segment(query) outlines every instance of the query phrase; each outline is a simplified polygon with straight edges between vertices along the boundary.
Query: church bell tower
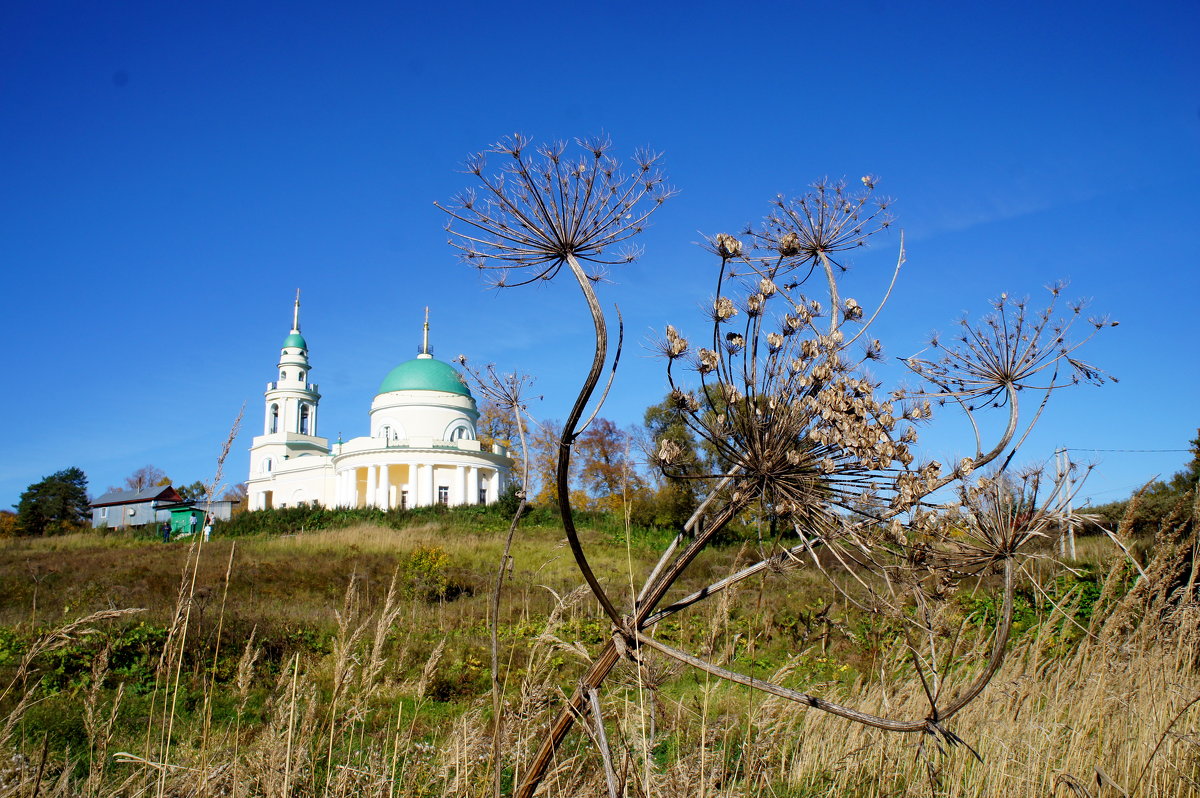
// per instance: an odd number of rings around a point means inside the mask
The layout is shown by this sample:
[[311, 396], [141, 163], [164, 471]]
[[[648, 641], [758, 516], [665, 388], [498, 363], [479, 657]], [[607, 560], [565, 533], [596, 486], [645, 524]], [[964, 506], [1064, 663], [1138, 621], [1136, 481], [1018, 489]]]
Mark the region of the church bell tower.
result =
[[278, 363], [278, 379], [268, 383], [264, 396], [264, 418], [262, 434], [255, 437], [251, 450], [251, 470], [253, 474], [269, 474], [284, 460], [304, 454], [327, 454], [328, 440], [318, 437], [318, 406], [320, 398], [317, 385], [308, 380], [311, 369], [308, 357], [308, 345], [300, 330], [300, 293], [298, 289], [294, 305], [292, 328], [284, 340]]

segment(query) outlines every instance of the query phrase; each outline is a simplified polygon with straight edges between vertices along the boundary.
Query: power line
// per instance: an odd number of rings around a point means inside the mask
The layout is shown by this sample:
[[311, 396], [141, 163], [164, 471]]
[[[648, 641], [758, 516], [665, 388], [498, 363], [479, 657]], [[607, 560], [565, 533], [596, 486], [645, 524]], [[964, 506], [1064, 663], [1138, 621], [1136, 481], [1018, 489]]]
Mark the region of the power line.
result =
[[1062, 447], [1068, 451], [1089, 452], [1110, 452], [1133, 453], [1165, 453], [1188, 452], [1193, 451], [1190, 449], [1104, 449], [1094, 448]]

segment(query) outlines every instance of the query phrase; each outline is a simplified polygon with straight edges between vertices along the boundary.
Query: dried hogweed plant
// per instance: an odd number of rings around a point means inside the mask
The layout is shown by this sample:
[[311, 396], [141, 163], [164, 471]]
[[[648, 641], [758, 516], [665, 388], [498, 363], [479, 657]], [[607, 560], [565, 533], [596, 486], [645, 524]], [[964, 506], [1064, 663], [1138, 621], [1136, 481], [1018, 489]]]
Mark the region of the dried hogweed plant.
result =
[[518, 372], [500, 373], [492, 363], [478, 370], [470, 365], [465, 355], [460, 355], [455, 359], [471, 378], [480, 394], [511, 421], [516, 430], [521, 460], [519, 489], [516, 497], [518, 501], [511, 518], [492, 593], [489, 612], [490, 660], [492, 705], [492, 747], [493, 793], [500, 797], [502, 789], [501, 747], [504, 736], [505, 710], [500, 665], [499, 617], [505, 577], [513, 568], [512, 545], [520, 521], [527, 507], [527, 496], [525, 488], [529, 483], [529, 461], [526, 434], [526, 419], [528, 415], [527, 392], [533, 381], [529, 376]]
[[[675, 413], [708, 450], [705, 469], [671, 440], [658, 441], [656, 459], [666, 476], [701, 482], [704, 500], [643, 582], [630, 606], [619, 610], [593, 575], [572, 524], [566, 467], [579, 420], [599, 380], [606, 354], [603, 317], [580, 259], [604, 254], [587, 236], [571, 236], [593, 218], [609, 219], [611, 241], [626, 241], [667, 194], [652, 161], [643, 160], [628, 178], [610, 163], [603, 179], [579, 161], [567, 168], [561, 146], [542, 149], [536, 166], [523, 156], [524, 139], [495, 147], [511, 159], [504, 177], [484, 177], [479, 159], [470, 168], [485, 186], [486, 202], [465, 194], [449, 212], [470, 231], [453, 230], [470, 263], [516, 264], [533, 279], [550, 279], [566, 262], [583, 289], [596, 326], [596, 358], [561, 439], [558, 488], [567, 534], [581, 571], [614, 626], [611, 636], [546, 734], [516, 795], [532, 796], [575, 720], [597, 712], [596, 692], [622, 657], [641, 663], [647, 650], [729, 681], [884, 730], [915, 733], [938, 744], [960, 742], [946, 724], [988, 684], [1002, 662], [1011, 625], [1017, 573], [1037, 541], [1055, 528], [1067, 481], [1007, 475], [1006, 467], [1056, 389], [1079, 381], [1101, 383], [1107, 376], [1074, 355], [1108, 321], [1083, 318], [1081, 304], [1057, 314], [1061, 286], [1052, 287], [1050, 305], [1041, 311], [1002, 295], [982, 321], [964, 320], [953, 342], [931, 341], [932, 355], [903, 361], [922, 387], [885, 393], [867, 366], [883, 359], [883, 343], [869, 334], [905, 262], [904, 243], [881, 300], [870, 311], [841, 291], [845, 255], [891, 225], [886, 202], [875, 198], [875, 178], [863, 177], [861, 191], [824, 181], [799, 199], [778, 198], [764, 223], [739, 237], [721, 233], [707, 243], [718, 268], [702, 345], [696, 347], [672, 324], [660, 343]], [[819, 570], [847, 604], [891, 622], [901, 633], [929, 709], [922, 717], [890, 718], [735, 671], [653, 637], [654, 625], [755, 575], [806, 566]], [[689, 595], [668, 597], [688, 569], [728, 525], [750, 514], [767, 520], [773, 533], [759, 560]], [[917, 429], [931, 419], [935, 407], [961, 410], [974, 432], [974, 454], [949, 467], [916, 456]], [[961, 585], [999, 582], [1000, 608], [989, 621], [989, 640], [967, 646], [947, 601]], [[608, 213], [603, 196], [623, 197], [620, 214]], [[996, 408], [1008, 416], [992, 426], [980, 415]], [[985, 443], [982, 430], [997, 426], [996, 438]], [[1028, 396], [1034, 397], [1034, 413], [1022, 414]], [[594, 161], [607, 163], [603, 149], [594, 148]], [[639, 199], [653, 199], [649, 210], [637, 210]]]
[[[614, 623], [621, 616], [589, 565], [573, 523], [568, 483], [572, 445], [590, 421], [581, 421], [608, 362], [608, 328], [592, 284], [602, 279], [607, 266], [635, 261], [638, 251], [625, 244], [643, 230], [651, 214], [672, 194], [658, 166], [659, 155], [648, 152], [637, 153], [633, 169], [625, 170], [609, 153], [611, 142], [603, 137], [577, 140], [577, 154], [564, 141], [533, 148], [527, 138], [515, 134], [467, 160], [467, 170], [482, 186], [465, 191], [442, 209], [450, 216], [451, 244], [459, 249], [466, 263], [492, 275], [496, 287], [511, 287], [554, 278], [565, 265], [580, 286], [595, 328], [594, 360], [562, 430], [556, 479], [565, 530], [573, 555], [588, 585]], [[495, 173], [486, 171], [488, 154], [500, 157], [501, 165]], [[619, 356], [619, 341], [613, 359], [613, 369]]]

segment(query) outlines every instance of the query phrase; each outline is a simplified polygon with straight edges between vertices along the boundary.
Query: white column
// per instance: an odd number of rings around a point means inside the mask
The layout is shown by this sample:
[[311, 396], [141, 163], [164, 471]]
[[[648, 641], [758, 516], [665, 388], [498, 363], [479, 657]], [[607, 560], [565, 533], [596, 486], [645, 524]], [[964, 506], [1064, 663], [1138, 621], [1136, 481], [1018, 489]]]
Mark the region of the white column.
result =
[[455, 495], [451, 497], [451, 503], [461, 505], [468, 504], [468, 498], [466, 490], [466, 473], [465, 466], [461, 465], [456, 465], [455, 482], [453, 489]]
[[497, 501], [501, 493], [501, 482], [499, 469], [495, 469], [488, 475], [488, 497], [489, 501]]
[[379, 466], [380, 471], [378, 504], [382, 509], [386, 510], [390, 508], [390, 480], [389, 467], [387, 464]]
[[435, 503], [436, 496], [434, 488], [434, 466], [431, 464], [421, 465], [422, 469], [420, 491], [420, 506], [428, 506]]
[[467, 495], [465, 503], [472, 504], [478, 502], [479, 488], [479, 470], [477, 466], [470, 466], [467, 470]]
[[367, 467], [367, 479], [365, 503], [368, 507], [377, 505], [378, 499], [377, 491], [378, 479], [378, 471], [377, 466], [371, 465]]
[[417, 499], [417, 471], [418, 465], [409, 463], [408, 468], [408, 482], [406, 486], [408, 494], [407, 508], [410, 509], [416, 505]]

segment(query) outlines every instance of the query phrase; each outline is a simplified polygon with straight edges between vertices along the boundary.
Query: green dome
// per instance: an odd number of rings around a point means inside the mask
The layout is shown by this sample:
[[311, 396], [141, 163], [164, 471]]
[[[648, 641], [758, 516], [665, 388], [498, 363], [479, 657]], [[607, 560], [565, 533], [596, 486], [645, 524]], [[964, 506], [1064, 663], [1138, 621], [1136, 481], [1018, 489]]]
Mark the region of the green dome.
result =
[[430, 358], [417, 358], [398, 365], [387, 374], [379, 389], [379, 394], [395, 391], [412, 390], [429, 390], [456, 394], [473, 398], [462, 376], [449, 364]]
[[307, 351], [307, 343], [301, 334], [297, 332], [292, 332], [284, 339], [283, 348], [299, 348]]

